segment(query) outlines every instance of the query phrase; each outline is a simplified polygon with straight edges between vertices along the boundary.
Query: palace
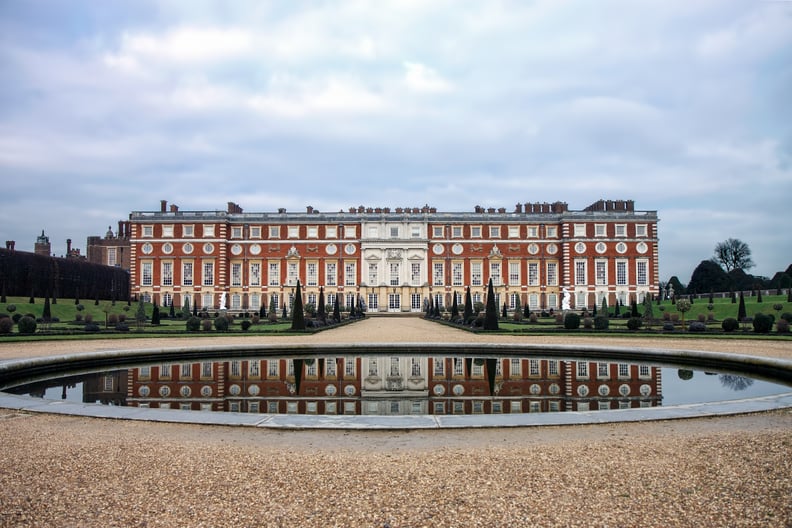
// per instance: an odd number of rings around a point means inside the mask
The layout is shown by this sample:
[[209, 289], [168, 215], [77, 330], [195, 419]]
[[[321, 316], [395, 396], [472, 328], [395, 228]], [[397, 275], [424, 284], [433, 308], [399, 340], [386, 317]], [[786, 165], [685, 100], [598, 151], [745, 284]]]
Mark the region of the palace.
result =
[[316, 305], [321, 287], [330, 306], [337, 300], [342, 307], [364, 303], [368, 312], [421, 312], [430, 297], [439, 306], [450, 308], [454, 294], [460, 307], [469, 286], [473, 302], [485, 302], [488, 281], [492, 278], [497, 307], [529, 306], [531, 310], [584, 309], [594, 305], [639, 302], [659, 292], [657, 211], [636, 211], [632, 200], [600, 200], [580, 211], [569, 210], [565, 202], [517, 204], [513, 210], [477, 207], [471, 212], [440, 212], [429, 206], [417, 208], [369, 208], [361, 206], [329, 214], [310, 207], [299, 213], [285, 211], [245, 213], [239, 205], [229, 201], [226, 211], [183, 211], [163, 200], [158, 211], [131, 212], [128, 225], [131, 295], [166, 305], [187, 306], [210, 310], [227, 309], [232, 312], [289, 307], [299, 279], [305, 302]]

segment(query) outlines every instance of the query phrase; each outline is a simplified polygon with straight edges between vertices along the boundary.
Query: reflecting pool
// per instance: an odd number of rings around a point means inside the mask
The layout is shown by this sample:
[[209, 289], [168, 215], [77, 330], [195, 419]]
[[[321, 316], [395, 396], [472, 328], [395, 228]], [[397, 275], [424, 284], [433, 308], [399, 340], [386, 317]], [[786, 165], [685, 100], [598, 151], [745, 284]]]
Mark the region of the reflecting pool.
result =
[[468, 415], [571, 412], [645, 408], [755, 398], [790, 393], [791, 387], [729, 372], [705, 371], [632, 361], [607, 361], [600, 358], [568, 358], [532, 356], [477, 357], [468, 355], [351, 354], [343, 355], [232, 357], [221, 359], [174, 360], [130, 365], [123, 368], [64, 375], [3, 389], [7, 392], [46, 399], [117, 406], [234, 413], [314, 415]]

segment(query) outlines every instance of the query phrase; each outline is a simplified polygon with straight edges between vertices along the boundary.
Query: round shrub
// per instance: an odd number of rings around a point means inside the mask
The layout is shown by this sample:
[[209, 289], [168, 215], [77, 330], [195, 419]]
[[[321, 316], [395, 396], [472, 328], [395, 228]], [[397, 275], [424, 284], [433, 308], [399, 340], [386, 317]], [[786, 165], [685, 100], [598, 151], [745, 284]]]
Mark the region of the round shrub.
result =
[[673, 322], [667, 321], [669, 322], [664, 322], [662, 329], [667, 332], [673, 332], [675, 328]]
[[186, 330], [190, 332], [195, 332], [200, 330], [201, 321], [197, 316], [192, 316], [187, 319], [186, 324]]
[[21, 319], [23, 316], [23, 315], [19, 313], [15, 313], [12, 315], [12, 319], [14, 323], [14, 324], [18, 324]]
[[761, 313], [757, 313], [753, 319], [753, 327], [755, 333], [768, 333], [771, 331], [773, 323], [773, 318], [766, 314]]
[[214, 326], [217, 331], [227, 331], [229, 327], [229, 319], [224, 316], [218, 316], [214, 321]]
[[702, 313], [698, 313], [700, 314], [697, 314], [697, 321], [702, 323], [706, 322], [706, 315]]
[[792, 323], [792, 313], [786, 312], [782, 314], [781, 313], [780, 319], [783, 319], [787, 321], [788, 322]]
[[536, 313], [531, 313], [529, 316], [529, 320], [531, 323], [535, 323], [538, 321], [538, 317]]
[[584, 317], [583, 320], [583, 326], [585, 329], [589, 329], [593, 328], [593, 319], [590, 317]]
[[85, 332], [95, 333], [100, 331], [100, 329], [98, 325], [93, 323], [88, 323], [90, 324], [85, 324], [84, 329]]
[[706, 325], [704, 322], [696, 321], [689, 324], [688, 330], [691, 332], [705, 332], [706, 330]]
[[14, 324], [11, 318], [7, 317], [2, 317], [4, 318], [0, 318], [0, 334], [11, 334]]
[[28, 315], [21, 317], [18, 323], [18, 330], [20, 334], [31, 334], [35, 333], [37, 326], [36, 320]]
[[115, 326], [118, 322], [118, 316], [115, 314], [109, 314], [108, 317], [108, 324]]
[[604, 315], [597, 315], [594, 319], [594, 328], [597, 330], [607, 330], [609, 327], [609, 318]]
[[77, 313], [75, 316], [75, 321], [80, 322], [82, 321], [83, 317], [84, 316], [80, 313]]
[[723, 320], [721, 325], [723, 330], [726, 332], [731, 332], [737, 330], [739, 327], [739, 322], [734, 318], [727, 318]]
[[570, 330], [579, 328], [581, 320], [580, 315], [575, 313], [571, 312], [567, 313], [563, 320], [564, 328]]
[[637, 330], [641, 328], [642, 324], [642, 319], [638, 317], [630, 317], [627, 322], [627, 328], [630, 330]]
[[115, 330], [117, 331], [124, 332], [128, 332], [129, 330], [129, 326], [125, 323], [120, 322], [115, 325]]
[[6, 306], [6, 310], [10, 313], [12, 313], [16, 311], [16, 306], [13, 304], [9, 304]]
[[779, 320], [776, 324], [776, 328], [778, 333], [789, 333], [790, 324], [788, 320], [784, 319], [779, 319]]
[[212, 328], [212, 320], [207, 318], [201, 321], [201, 326], [204, 331], [210, 331]]
[[252, 324], [256, 325], [260, 323], [260, 317], [258, 314], [254, 314], [251, 319]]
[[118, 322], [122, 322], [122, 323], [126, 321], [126, 314], [122, 313], [120, 314], [118, 314]]
[[252, 324], [250, 320], [245, 319], [240, 324], [242, 331], [246, 331], [250, 328], [251, 324]]
[[86, 324], [94, 323], [93, 322], [93, 315], [90, 313], [86, 313], [84, 317], [84, 320]]

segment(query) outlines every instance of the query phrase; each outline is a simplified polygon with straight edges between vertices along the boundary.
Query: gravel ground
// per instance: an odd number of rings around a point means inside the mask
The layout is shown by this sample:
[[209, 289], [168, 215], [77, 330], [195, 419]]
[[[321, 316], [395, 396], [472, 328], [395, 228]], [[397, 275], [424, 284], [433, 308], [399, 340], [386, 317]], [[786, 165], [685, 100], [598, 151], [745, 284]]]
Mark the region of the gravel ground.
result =
[[[286, 431], [121, 421], [0, 411], [0, 526], [368, 526], [372, 527], [471, 526], [792, 526], [792, 410], [730, 417], [664, 422], [510, 429], [392, 432]], [[572, 343], [586, 339], [476, 336], [415, 319], [397, 320], [382, 317], [313, 336], [268, 338], [284, 342], [352, 342], [435, 341]], [[0, 360], [102, 349], [261, 342], [261, 337], [0, 344]], [[715, 350], [792, 359], [792, 341], [640, 340], [623, 338], [606, 341], [614, 345]]]

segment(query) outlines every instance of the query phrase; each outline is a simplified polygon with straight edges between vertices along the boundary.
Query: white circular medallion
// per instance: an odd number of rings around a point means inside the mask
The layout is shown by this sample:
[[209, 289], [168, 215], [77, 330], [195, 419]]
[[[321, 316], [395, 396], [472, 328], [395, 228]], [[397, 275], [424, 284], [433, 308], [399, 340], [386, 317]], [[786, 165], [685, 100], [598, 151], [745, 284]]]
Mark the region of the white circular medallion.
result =
[[351, 255], [355, 254], [356, 250], [356, 246], [355, 245], [350, 243], [345, 246], [344, 250], [346, 254]]
[[190, 397], [191, 393], [191, 389], [188, 385], [183, 385], [180, 389], [180, 395], [185, 398]]
[[623, 242], [619, 242], [616, 246], [616, 251], [621, 254], [625, 253], [627, 250], [627, 245]]
[[173, 251], [173, 245], [170, 243], [164, 243], [162, 247], [163, 253], [167, 254], [171, 254]]
[[533, 395], [537, 395], [541, 394], [541, 386], [538, 384], [532, 384], [529, 389], [530, 393]]
[[250, 253], [253, 255], [259, 255], [261, 252], [261, 248], [260, 244], [252, 244], [250, 247]]
[[203, 247], [203, 252], [206, 254], [210, 254], [214, 252], [214, 248], [213, 244], [209, 243], [205, 243]]
[[628, 384], [623, 384], [619, 386], [619, 391], [620, 395], [625, 397], [630, 395], [630, 388]]
[[607, 248], [606, 244], [603, 242], [598, 242], [595, 247], [595, 251], [600, 254], [602, 254], [606, 252]]
[[580, 397], [585, 397], [589, 394], [589, 390], [587, 386], [585, 385], [581, 385], [579, 386], [578, 387], [577, 392]]
[[641, 395], [644, 396], [649, 396], [652, 392], [650, 385], [646, 384], [642, 384], [639, 390]]
[[229, 386], [228, 391], [230, 395], [236, 396], [240, 394], [241, 392], [241, 388], [238, 384], [233, 384]]
[[539, 251], [539, 247], [536, 243], [532, 243], [528, 245], [528, 250], [529, 254], [534, 255], [536, 255]]
[[462, 244], [457, 243], [452, 246], [452, 253], [456, 255], [458, 255], [462, 253], [463, 252], [463, 248]]
[[444, 250], [444, 246], [439, 243], [437, 243], [433, 245], [432, 250], [435, 255], [439, 255], [443, 254]]
[[200, 392], [202, 397], [211, 397], [212, 395], [212, 387], [207, 385], [206, 385], [202, 387]]
[[549, 390], [550, 394], [555, 395], [559, 394], [560, 392], [560, 387], [558, 384], [554, 383], [549, 386]]
[[442, 396], [445, 392], [445, 387], [442, 385], [438, 384], [433, 387], [433, 393], [438, 396]]
[[575, 248], [576, 253], [580, 254], [585, 253], [586, 249], [586, 244], [582, 242], [577, 242], [579, 243], [576, 243], [574, 248]]
[[551, 255], [553, 255], [557, 253], [558, 252], [558, 248], [557, 244], [553, 243], [547, 245], [547, 253]]
[[603, 384], [598, 387], [598, 392], [600, 396], [608, 396], [610, 390], [608, 386], [604, 384]]
[[328, 244], [325, 248], [326, 253], [329, 255], [335, 255], [337, 252], [337, 246], [334, 244]]
[[454, 395], [460, 396], [464, 394], [465, 390], [464, 386], [460, 384], [457, 384], [453, 386], [452, 391]]
[[182, 252], [185, 254], [190, 254], [192, 253], [194, 249], [192, 244], [190, 243], [186, 243], [182, 245]]
[[337, 390], [335, 385], [327, 385], [325, 388], [325, 394], [329, 396], [333, 396], [336, 394]]
[[167, 386], [161, 386], [159, 390], [159, 395], [164, 398], [169, 396], [170, 394], [170, 388]]
[[344, 391], [345, 395], [349, 396], [353, 396], [355, 394], [356, 390], [355, 386], [350, 384], [344, 387]]
[[242, 246], [239, 244], [233, 244], [231, 248], [231, 253], [234, 255], [240, 255], [242, 252]]
[[256, 396], [260, 393], [260, 389], [258, 385], [250, 385], [248, 388], [248, 394], [251, 396]]
[[648, 248], [647, 244], [643, 242], [639, 242], [636, 246], [636, 251], [641, 254], [645, 254], [648, 250]]
[[150, 393], [150, 389], [148, 385], [143, 385], [139, 387], [138, 392], [141, 397], [148, 397]]
[[141, 249], [144, 254], [151, 254], [153, 251], [153, 245], [149, 243], [144, 243]]

